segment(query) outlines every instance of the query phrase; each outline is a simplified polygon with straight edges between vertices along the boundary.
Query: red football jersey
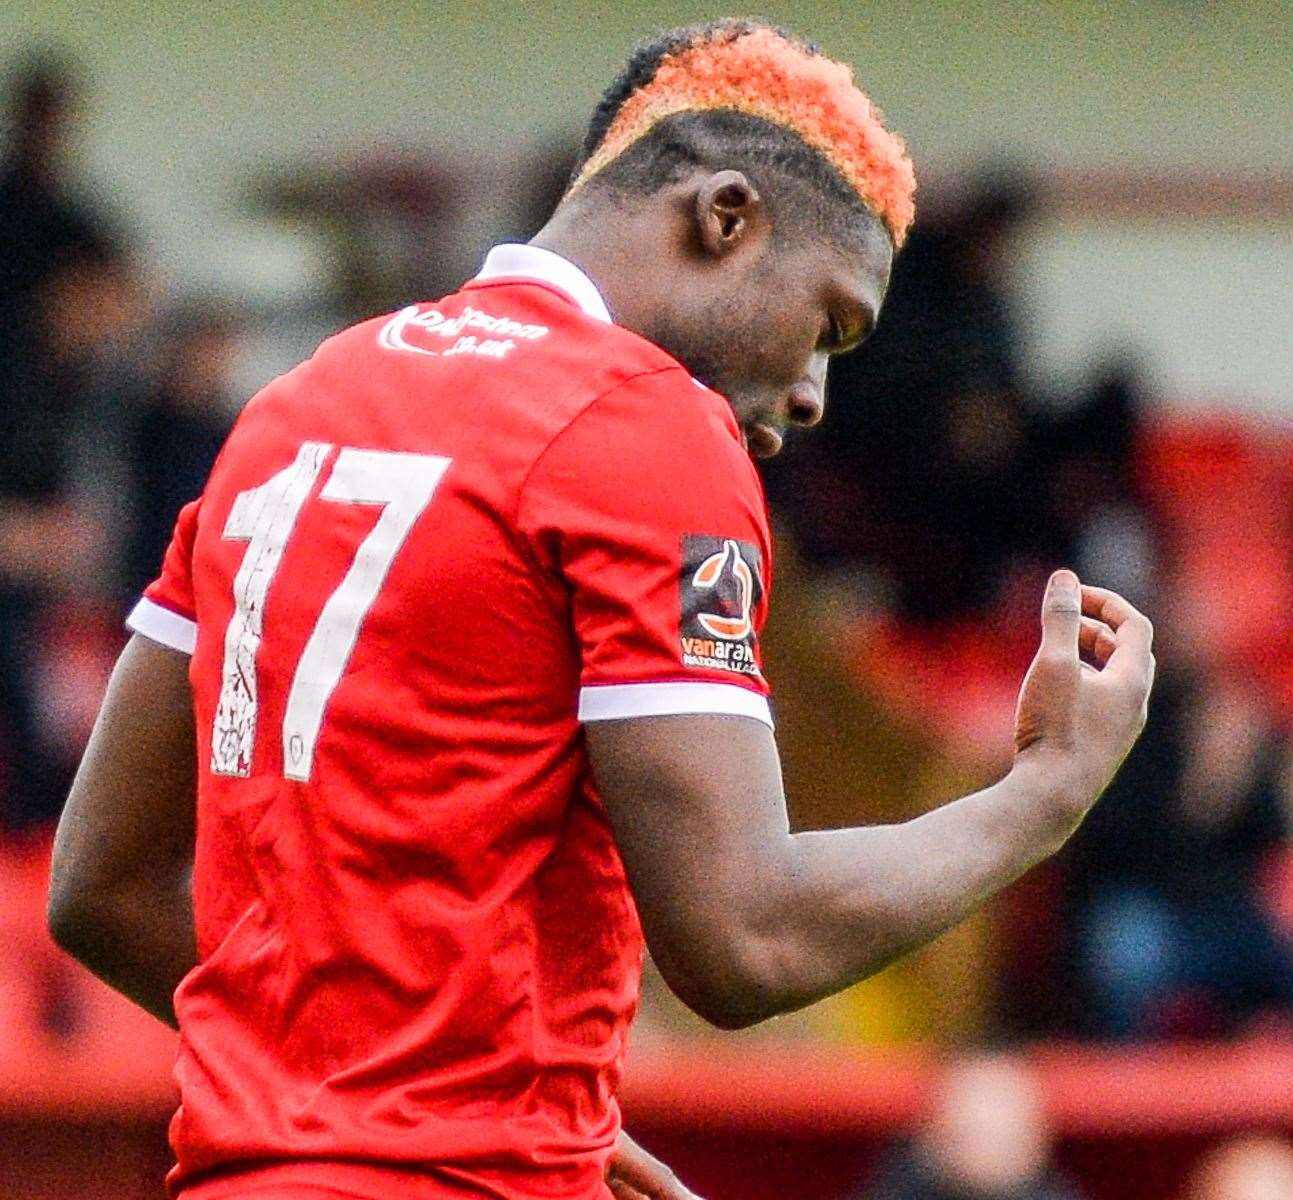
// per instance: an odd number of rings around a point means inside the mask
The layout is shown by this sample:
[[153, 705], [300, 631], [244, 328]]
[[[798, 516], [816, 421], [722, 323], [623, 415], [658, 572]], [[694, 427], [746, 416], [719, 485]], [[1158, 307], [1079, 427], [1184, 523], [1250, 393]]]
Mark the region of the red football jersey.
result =
[[247, 404], [199, 500], [183, 510], [162, 571], [128, 621], [136, 632], [190, 654], [199, 761], [194, 897], [200, 964], [178, 987], [180, 1108], [172, 1124], [173, 1188], [201, 1200], [309, 1186], [360, 1197], [606, 1197], [602, 1174], [620, 1123], [614, 1095], [639, 990], [642, 938], [626, 878], [589, 770], [580, 721], [714, 711], [771, 722], [756, 642], [769, 592], [770, 549], [764, 496], [729, 405], [658, 347], [613, 323], [593, 283], [566, 259], [530, 246], [499, 246], [460, 293], [346, 329]]

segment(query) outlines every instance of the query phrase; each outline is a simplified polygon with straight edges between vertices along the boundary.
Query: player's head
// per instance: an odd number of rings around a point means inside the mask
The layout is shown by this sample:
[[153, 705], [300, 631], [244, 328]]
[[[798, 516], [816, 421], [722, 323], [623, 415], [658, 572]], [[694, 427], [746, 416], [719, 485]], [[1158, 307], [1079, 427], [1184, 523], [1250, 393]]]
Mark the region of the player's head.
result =
[[[851, 70], [783, 30], [753, 20], [728, 20], [666, 32], [638, 48], [605, 94], [594, 115], [564, 205], [584, 210], [611, 209], [624, 238], [640, 239], [648, 227], [659, 267], [645, 274], [635, 261], [636, 284], [654, 306], [636, 314], [635, 328], [679, 357], [701, 380], [729, 396], [755, 453], [774, 453], [780, 442], [775, 431], [789, 423], [812, 424], [820, 417], [827, 355], [856, 344], [870, 330], [883, 298], [894, 250], [902, 245], [913, 216], [914, 175], [903, 145], [853, 81]], [[607, 222], [591, 221], [604, 238]]]

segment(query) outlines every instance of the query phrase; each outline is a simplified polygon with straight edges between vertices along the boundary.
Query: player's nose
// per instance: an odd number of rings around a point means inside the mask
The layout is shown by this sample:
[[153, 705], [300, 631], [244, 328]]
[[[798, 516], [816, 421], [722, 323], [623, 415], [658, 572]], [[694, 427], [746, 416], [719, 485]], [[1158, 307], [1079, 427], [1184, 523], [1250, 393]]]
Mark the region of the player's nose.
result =
[[820, 422], [824, 413], [824, 388], [815, 381], [801, 381], [792, 388], [788, 397], [787, 418], [790, 423], [804, 427], [811, 427]]

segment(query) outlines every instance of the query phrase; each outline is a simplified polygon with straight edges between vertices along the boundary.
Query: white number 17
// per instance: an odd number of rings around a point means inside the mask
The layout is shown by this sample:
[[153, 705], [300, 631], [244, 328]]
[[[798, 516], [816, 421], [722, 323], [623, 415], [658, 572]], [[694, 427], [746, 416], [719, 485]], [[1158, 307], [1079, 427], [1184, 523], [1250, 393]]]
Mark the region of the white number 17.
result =
[[[326, 601], [293, 674], [282, 726], [284, 776], [301, 782], [309, 779], [326, 706], [346, 667], [364, 619], [380, 591], [391, 564], [452, 461], [441, 456], [344, 448], [340, 452], [318, 499], [345, 503], [383, 505], [380, 517], [360, 545], [342, 581]], [[297, 519], [333, 446], [309, 441], [301, 446], [294, 461], [264, 484], [238, 494], [223, 529], [223, 538], [249, 542], [233, 584], [235, 607], [225, 635], [222, 684], [213, 727], [211, 771], [221, 775], [247, 776], [251, 773], [258, 712], [257, 655], [264, 632], [264, 611], [268, 592]]]

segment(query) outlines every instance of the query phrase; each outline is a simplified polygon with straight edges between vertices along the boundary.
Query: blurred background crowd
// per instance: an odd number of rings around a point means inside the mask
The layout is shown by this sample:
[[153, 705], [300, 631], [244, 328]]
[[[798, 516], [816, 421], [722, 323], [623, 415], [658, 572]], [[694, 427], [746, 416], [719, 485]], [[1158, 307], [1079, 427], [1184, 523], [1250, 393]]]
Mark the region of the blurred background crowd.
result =
[[[832, 368], [827, 419], [763, 471], [779, 536], [778, 593], [766, 642], [795, 820], [818, 826], [904, 818], [996, 776], [1009, 760], [1013, 696], [1036, 643], [1036, 609], [1045, 575], [1059, 564], [1126, 594], [1156, 619], [1161, 669], [1145, 736], [1073, 844], [961, 929], [875, 980], [752, 1038], [752, 1055], [775, 1039], [831, 1046], [939, 1044], [960, 1054], [907, 1131], [836, 1195], [879, 1200], [1078, 1200], [1089, 1193], [1054, 1165], [1055, 1132], [1034, 1075], [1009, 1054], [972, 1051], [1066, 1038], [1121, 1046], [1293, 1039], [1293, 646], [1286, 615], [1293, 597], [1293, 191], [1290, 161], [1216, 169], [1211, 146], [1177, 169], [1144, 158], [1092, 173], [1008, 143], [968, 158], [922, 159], [922, 211], [873, 340]], [[85, 1023], [122, 1019], [41, 942], [38, 868], [121, 638], [121, 618], [156, 570], [180, 505], [197, 494], [242, 401], [346, 322], [454, 289], [494, 241], [529, 237], [558, 200], [579, 134], [576, 119], [502, 149], [488, 144], [489, 112], [470, 140], [428, 119], [423, 143], [345, 141], [279, 157], [261, 145], [221, 176], [222, 206], [166, 222], [136, 202], [167, 203], [166, 182], [124, 193], [86, 164], [102, 79], [78, 50], [37, 36], [16, 40], [2, 68], [4, 136], [0, 173], [0, 894], [0, 1010], [15, 1045], [72, 1036]], [[1275, 1133], [1201, 1147], [1179, 1194], [1189, 1200], [1262, 1200], [1293, 1197], [1293, 1149]], [[657, 982], [649, 983], [639, 1035], [648, 1048], [704, 1035]], [[1288, 130], [1290, 82], [1267, 68], [1263, 94], [1269, 128]], [[152, 122], [144, 170], [166, 170], [166, 123]], [[1121, 300], [1130, 317], [1112, 338], [1089, 315]], [[1255, 47], [1269, 7], [1253, 3], [1243, 33]], [[266, 123], [309, 120], [308, 102]], [[1183, 20], [1199, 6], [1160, 4]]]

